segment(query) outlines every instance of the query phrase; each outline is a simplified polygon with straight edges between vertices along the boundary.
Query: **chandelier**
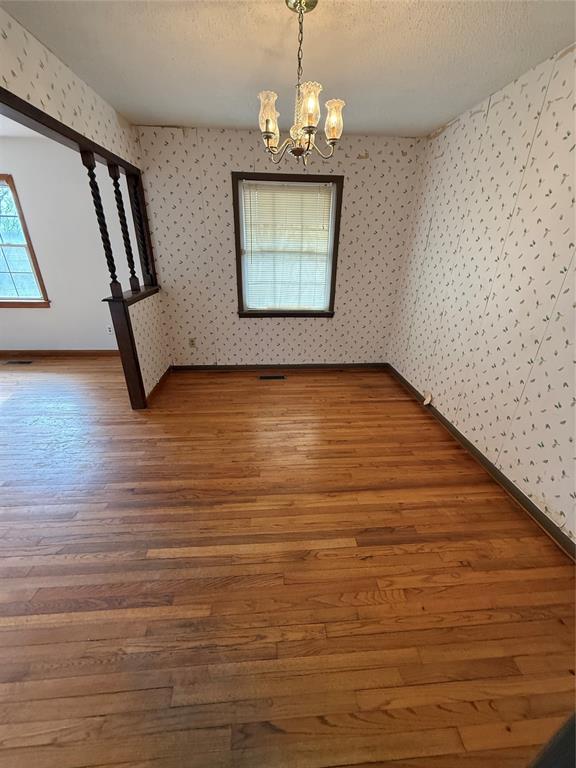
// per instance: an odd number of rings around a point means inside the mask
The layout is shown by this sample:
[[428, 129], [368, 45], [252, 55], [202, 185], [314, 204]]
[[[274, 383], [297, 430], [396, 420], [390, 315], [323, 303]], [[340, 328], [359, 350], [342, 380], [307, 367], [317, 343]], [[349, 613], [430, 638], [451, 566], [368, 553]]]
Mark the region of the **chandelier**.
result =
[[287, 151], [298, 161], [301, 157], [305, 166], [313, 150], [326, 160], [333, 156], [335, 146], [342, 134], [343, 128], [342, 110], [346, 103], [340, 99], [329, 99], [325, 104], [327, 112], [324, 129], [326, 142], [329, 148], [326, 155], [316, 146], [316, 136], [321, 115], [319, 97], [322, 87], [320, 83], [312, 81], [301, 82], [302, 76], [302, 55], [304, 14], [316, 8], [318, 0], [284, 0], [289, 9], [298, 13], [299, 31], [298, 35], [297, 78], [294, 119], [289, 136], [280, 145], [280, 134], [278, 124], [279, 113], [276, 109], [277, 94], [272, 91], [263, 91], [259, 93], [260, 104], [259, 125], [266, 151], [271, 157], [273, 163], [279, 164]]

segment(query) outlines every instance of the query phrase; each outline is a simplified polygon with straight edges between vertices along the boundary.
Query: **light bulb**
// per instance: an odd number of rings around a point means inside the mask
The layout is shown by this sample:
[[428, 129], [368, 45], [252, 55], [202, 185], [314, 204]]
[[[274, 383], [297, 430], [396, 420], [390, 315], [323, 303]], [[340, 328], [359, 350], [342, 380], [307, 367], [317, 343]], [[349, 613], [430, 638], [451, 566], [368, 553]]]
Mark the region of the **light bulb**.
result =
[[301, 88], [302, 109], [301, 118], [301, 125], [308, 127], [317, 127], [320, 117], [319, 95], [322, 90], [322, 85], [316, 82], [309, 81], [302, 83]]
[[[278, 124], [276, 122], [275, 128], [272, 132], [274, 134], [272, 138], [269, 142], [269, 147], [275, 149], [279, 146], [280, 136]], [[277, 115], [278, 117], [278, 113], [276, 113]]]
[[260, 102], [259, 125], [261, 132], [272, 133], [276, 133], [278, 126], [277, 118], [280, 116], [276, 109], [276, 105], [277, 93], [270, 91], [261, 91], [259, 95]]
[[343, 131], [343, 123], [342, 110], [345, 105], [344, 101], [340, 99], [333, 99], [326, 102], [327, 114], [325, 124], [325, 132], [326, 140], [334, 142], [340, 139]]

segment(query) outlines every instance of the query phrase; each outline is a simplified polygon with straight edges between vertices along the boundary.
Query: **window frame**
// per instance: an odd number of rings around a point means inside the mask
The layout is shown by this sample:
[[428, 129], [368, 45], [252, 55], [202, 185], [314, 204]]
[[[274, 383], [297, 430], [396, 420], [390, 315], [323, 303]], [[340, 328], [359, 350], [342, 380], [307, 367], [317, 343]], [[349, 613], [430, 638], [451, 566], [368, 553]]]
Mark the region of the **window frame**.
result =
[[[238, 314], [240, 318], [277, 318], [281, 317], [302, 318], [333, 318], [334, 314], [339, 239], [344, 177], [343, 175], [282, 174], [275, 173], [232, 172], [233, 204], [238, 300]], [[335, 188], [335, 203], [329, 305], [327, 310], [259, 310], [247, 309], [244, 304], [241, 236], [240, 205], [240, 185], [243, 180], [251, 181], [311, 183], [316, 184], [331, 183]]]
[[42, 299], [24, 299], [19, 297], [14, 300], [0, 297], [0, 308], [14, 308], [18, 309], [25, 308], [49, 308], [50, 304], [45, 285], [36, 256], [31, 240], [27, 225], [16, 188], [13, 176], [10, 174], [0, 174], [0, 181], [6, 183], [12, 193], [20, 223], [24, 236], [26, 246], [33, 271], [42, 295]]

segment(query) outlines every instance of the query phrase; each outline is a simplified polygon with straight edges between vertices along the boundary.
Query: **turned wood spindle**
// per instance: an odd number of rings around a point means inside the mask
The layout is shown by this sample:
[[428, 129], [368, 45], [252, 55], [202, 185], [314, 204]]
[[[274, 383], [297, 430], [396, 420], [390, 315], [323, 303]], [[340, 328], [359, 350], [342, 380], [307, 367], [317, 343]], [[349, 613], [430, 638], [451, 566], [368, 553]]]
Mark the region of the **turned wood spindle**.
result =
[[94, 208], [100, 233], [105, 256], [111, 280], [110, 285], [111, 293], [113, 297], [122, 297], [123, 294], [121, 285], [117, 278], [116, 267], [114, 259], [99, 187], [96, 179], [95, 168], [96, 164], [93, 151], [81, 151], [81, 159], [88, 172], [89, 182]]
[[120, 223], [130, 277], [129, 280], [132, 292], [140, 292], [140, 287], [139, 280], [135, 271], [135, 265], [127, 222], [123, 199], [119, 181], [120, 177], [120, 170], [118, 165], [109, 162], [108, 166], [109, 174], [112, 180], [117, 210]]
[[155, 278], [152, 273], [142, 206], [141, 192], [139, 184], [139, 177], [132, 174], [127, 174], [127, 180], [135, 227], [135, 231], [143, 274], [143, 279], [145, 286], [152, 286], [156, 284]]

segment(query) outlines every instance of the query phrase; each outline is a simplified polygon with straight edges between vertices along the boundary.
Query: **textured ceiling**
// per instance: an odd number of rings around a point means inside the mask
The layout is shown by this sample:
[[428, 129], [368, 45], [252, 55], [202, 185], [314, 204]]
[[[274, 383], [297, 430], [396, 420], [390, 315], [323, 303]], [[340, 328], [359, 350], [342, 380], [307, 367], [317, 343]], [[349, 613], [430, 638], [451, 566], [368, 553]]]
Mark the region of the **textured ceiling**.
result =
[[[297, 17], [286, 8], [283, 0], [210, 0], [139, 2], [47, 1], [1, 2], [4, 8], [133, 123], [192, 126], [254, 127], [257, 121], [257, 92], [265, 87], [278, 91], [282, 126], [289, 125], [293, 104], [297, 25]], [[573, 41], [575, 4], [570, 0], [469, 0], [437, 1], [320, 0], [316, 9], [305, 18], [304, 77], [324, 83], [323, 96], [345, 98], [345, 131], [411, 136], [423, 135], [443, 125], [508, 82]]]

